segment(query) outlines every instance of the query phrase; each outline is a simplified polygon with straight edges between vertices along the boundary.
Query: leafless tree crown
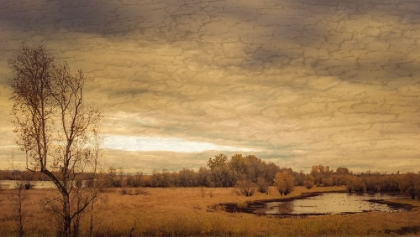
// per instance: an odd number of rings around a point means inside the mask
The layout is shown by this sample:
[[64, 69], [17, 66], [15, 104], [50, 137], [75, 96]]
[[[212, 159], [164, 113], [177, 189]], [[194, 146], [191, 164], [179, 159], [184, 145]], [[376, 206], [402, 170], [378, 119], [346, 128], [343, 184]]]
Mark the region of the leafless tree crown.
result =
[[[63, 217], [63, 235], [70, 236], [71, 220], [79, 218], [80, 213], [85, 209], [94, 197], [82, 198], [81, 194], [87, 193], [81, 191], [80, 186], [75, 185], [76, 176], [84, 172], [90, 166], [91, 170], [96, 170], [96, 159], [95, 152], [98, 148], [95, 137], [99, 136], [97, 130], [101, 114], [95, 109], [85, 106], [83, 91], [87, 78], [80, 70], [73, 74], [66, 63], [56, 63], [54, 58], [46, 50], [43, 45], [32, 47], [23, 44], [18, 52], [9, 59], [9, 63], [13, 76], [10, 80], [12, 91], [11, 99], [13, 103], [12, 113], [14, 117], [15, 132], [18, 136], [17, 143], [26, 154], [26, 166], [29, 170], [44, 173], [56, 186], [63, 198], [59, 201], [63, 204], [61, 211], [56, 211]], [[71, 200], [77, 200], [76, 205], [71, 206]], [[73, 226], [75, 231], [77, 226]]]

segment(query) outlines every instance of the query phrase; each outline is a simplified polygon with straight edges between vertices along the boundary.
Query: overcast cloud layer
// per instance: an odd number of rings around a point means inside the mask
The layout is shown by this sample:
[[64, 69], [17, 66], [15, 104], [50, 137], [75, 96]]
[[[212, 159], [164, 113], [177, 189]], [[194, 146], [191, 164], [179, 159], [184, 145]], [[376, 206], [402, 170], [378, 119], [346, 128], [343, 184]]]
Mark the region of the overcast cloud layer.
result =
[[89, 102], [102, 110], [104, 117], [102, 128], [105, 135], [104, 163], [132, 171], [150, 172], [154, 169], [178, 170], [184, 167], [196, 169], [205, 165], [208, 158], [218, 153], [235, 154], [253, 154], [267, 161], [305, 171], [315, 164], [324, 164], [334, 168], [345, 166], [356, 171], [417, 171], [420, 166], [420, 97], [420, 2], [407, 0], [278, 0], [176, 1], [172, 0], [116, 1], [89, 0], [63, 1], [12, 1], [2, 1], [0, 8], [0, 158], [0, 168], [8, 168], [12, 155], [16, 161], [22, 161], [22, 154], [15, 145], [11, 124], [8, 80], [11, 76], [6, 60], [24, 40], [29, 44], [43, 43], [60, 60], [66, 60], [74, 70], [82, 69], [92, 80], [86, 91]]

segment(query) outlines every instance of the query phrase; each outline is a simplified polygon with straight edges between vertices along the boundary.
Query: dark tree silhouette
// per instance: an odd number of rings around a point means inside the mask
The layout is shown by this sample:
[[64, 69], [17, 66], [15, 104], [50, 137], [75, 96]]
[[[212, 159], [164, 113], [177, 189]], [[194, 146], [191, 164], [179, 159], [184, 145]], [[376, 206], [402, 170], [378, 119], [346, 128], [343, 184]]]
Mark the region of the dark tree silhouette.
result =
[[51, 210], [61, 218], [61, 236], [78, 236], [78, 222], [80, 215], [97, 195], [84, 191], [81, 185], [75, 185], [77, 176], [85, 171], [95, 160], [92, 138], [100, 119], [100, 114], [97, 110], [85, 106], [83, 88], [87, 79], [80, 69], [77, 73], [72, 74], [67, 63], [57, 64], [54, 58], [48, 54], [44, 46], [31, 47], [23, 44], [18, 52], [9, 59], [9, 63], [13, 76], [10, 80], [12, 91], [11, 98], [14, 104], [12, 110], [14, 117], [15, 132], [18, 136], [18, 144], [26, 154], [26, 168], [34, 172], [40, 172], [47, 176], [56, 186], [61, 195], [59, 200], [50, 200], [46, 203], [51, 207]]

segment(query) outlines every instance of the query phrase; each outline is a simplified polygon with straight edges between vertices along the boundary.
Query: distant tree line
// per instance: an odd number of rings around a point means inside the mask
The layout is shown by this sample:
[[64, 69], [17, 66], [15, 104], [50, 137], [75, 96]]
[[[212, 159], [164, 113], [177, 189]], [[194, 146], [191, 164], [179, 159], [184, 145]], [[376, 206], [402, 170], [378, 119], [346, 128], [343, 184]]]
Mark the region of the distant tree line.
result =
[[[229, 158], [224, 154], [220, 154], [208, 159], [206, 167], [202, 167], [197, 170], [188, 169], [184, 168], [176, 172], [170, 172], [164, 169], [160, 171], [154, 170], [152, 174], [145, 174], [141, 173], [131, 174], [124, 173], [123, 169], [110, 168], [108, 172], [102, 174], [97, 177], [101, 183], [100, 187], [104, 188], [123, 187], [237, 187], [240, 194], [250, 196], [256, 191], [267, 193], [270, 186], [276, 186], [281, 195], [286, 195], [292, 191], [294, 186], [304, 186], [309, 189], [315, 186], [345, 186], [348, 192], [401, 192], [412, 198], [420, 198], [420, 173], [409, 172], [404, 174], [397, 173], [391, 174], [369, 171], [356, 174], [344, 167], [333, 169], [328, 166], [318, 165], [313, 165], [310, 173], [306, 174], [302, 171], [298, 172], [294, 171], [290, 168], [282, 168], [271, 162], [266, 162], [253, 155], [244, 156], [240, 154], [236, 154]], [[14, 179], [18, 178], [26, 180], [47, 180], [41, 175], [34, 175], [28, 171], [0, 171], [0, 179]], [[78, 179], [87, 181], [85, 185], [92, 186], [93, 174], [85, 173]]]
[[170, 172], [166, 170], [159, 171], [155, 170], [151, 175], [145, 175], [141, 173], [133, 174], [123, 174], [122, 170], [111, 169], [109, 173], [106, 177], [106, 186], [111, 187], [121, 187], [125, 186], [134, 187], [225, 187], [237, 187], [240, 193], [246, 196], [252, 195], [255, 190], [267, 194], [269, 186], [276, 186], [281, 195], [286, 195], [292, 191], [294, 186], [304, 186], [309, 189], [315, 186], [345, 186], [348, 192], [401, 192], [412, 198], [420, 198], [420, 173], [414, 173], [410, 172], [405, 174], [391, 174], [369, 171], [355, 174], [347, 168], [343, 167], [332, 169], [329, 166], [317, 165], [312, 166], [310, 173], [306, 174], [303, 171], [297, 172], [290, 168], [281, 168], [277, 165], [271, 162], [267, 163], [253, 155], [244, 156], [240, 154], [233, 155], [230, 159], [224, 154], [220, 154], [208, 159], [207, 167], [202, 167], [197, 171], [185, 168], [177, 172]]
[[314, 185], [321, 186], [341, 186], [345, 185], [348, 192], [401, 192], [414, 199], [415, 197], [420, 198], [420, 172], [418, 173], [409, 172], [404, 174], [397, 173], [395, 174], [391, 174], [369, 171], [355, 174], [345, 167], [338, 167], [335, 171], [327, 166], [320, 165], [316, 165], [312, 167], [310, 174], [313, 177]]
[[185, 168], [177, 172], [170, 172], [165, 169], [161, 171], [154, 170], [151, 175], [145, 175], [141, 173], [124, 175], [122, 170], [118, 171], [113, 167], [106, 178], [106, 186], [121, 187], [125, 185], [135, 187], [225, 187], [233, 187], [240, 181], [248, 181], [258, 187], [259, 191], [266, 192], [269, 186], [273, 185], [276, 173], [283, 171], [294, 172], [290, 169], [282, 169], [273, 163], [268, 163], [252, 155], [246, 156], [239, 154], [233, 155], [230, 159], [224, 154], [220, 154], [208, 159], [207, 167], [201, 167], [197, 171]]

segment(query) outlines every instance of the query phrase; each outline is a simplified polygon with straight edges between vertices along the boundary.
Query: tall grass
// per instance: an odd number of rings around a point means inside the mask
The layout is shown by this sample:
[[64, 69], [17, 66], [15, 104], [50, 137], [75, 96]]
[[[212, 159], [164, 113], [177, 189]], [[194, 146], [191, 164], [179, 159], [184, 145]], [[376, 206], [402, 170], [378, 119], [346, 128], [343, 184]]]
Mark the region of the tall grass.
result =
[[[282, 198], [272, 186], [269, 195], [258, 193], [251, 197], [238, 196], [233, 188], [150, 188], [142, 190], [149, 195], [121, 195], [120, 190], [116, 189], [103, 193], [95, 207], [95, 221], [93, 231], [96, 236], [256, 236], [360, 236], [371, 235], [375, 236], [396, 233], [405, 227], [414, 227], [419, 225], [418, 218], [420, 213], [418, 207], [411, 212], [393, 213], [366, 213], [347, 215], [336, 215], [302, 218], [290, 218], [282, 219], [242, 213], [228, 213], [221, 210], [209, 208], [220, 203], [232, 202], [237, 203], [245, 203], [252, 200]], [[25, 225], [26, 232], [32, 236], [54, 236], [55, 232], [52, 220], [39, 204], [41, 199], [46, 195], [51, 195], [56, 191], [48, 190], [29, 190], [30, 194], [26, 204], [27, 217]], [[3, 190], [0, 194], [0, 236], [16, 236], [15, 221], [8, 196], [13, 194], [11, 190]], [[89, 230], [88, 222], [89, 214], [82, 216], [81, 235], [85, 236]], [[296, 196], [308, 191], [305, 187], [299, 187], [289, 195]], [[319, 188], [315, 187], [309, 191], [328, 191], [337, 190], [337, 188]], [[409, 201], [413, 204], [420, 207], [420, 200]], [[128, 189], [127, 193], [136, 191]]]

